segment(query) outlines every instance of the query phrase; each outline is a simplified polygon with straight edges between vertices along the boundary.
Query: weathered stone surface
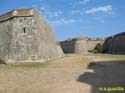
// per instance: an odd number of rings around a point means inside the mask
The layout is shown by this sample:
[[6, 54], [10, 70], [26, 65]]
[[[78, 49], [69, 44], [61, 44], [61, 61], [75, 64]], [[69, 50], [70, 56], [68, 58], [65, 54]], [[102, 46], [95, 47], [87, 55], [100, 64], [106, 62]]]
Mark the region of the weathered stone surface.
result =
[[0, 48], [0, 57], [6, 61], [8, 62], [21, 61], [40, 61], [53, 58], [59, 57], [62, 54], [59, 54], [57, 47], [55, 36], [53, 32], [51, 27], [46, 23], [37, 10], [31, 9], [18, 9], [5, 14], [0, 16]]
[[106, 53], [115, 54], [125, 54], [125, 32], [124, 32], [117, 34], [113, 36], [107, 38], [104, 44], [106, 48]]
[[61, 58], [63, 54], [64, 56], [64, 53], [60, 45], [57, 45], [57, 48], [58, 54]]
[[103, 39], [95, 38], [91, 38], [77, 37], [79, 38], [75, 38], [71, 40], [68, 40], [60, 42], [60, 44], [64, 52], [64, 53], [68, 53], [83, 54], [87, 54], [89, 50], [93, 50], [98, 43], [99, 43], [103, 44], [105, 40]]
[[105, 51], [106, 53], [115, 54], [125, 54], [125, 32], [123, 32], [118, 34], [117, 34], [113, 36], [111, 36], [105, 39], [101, 38], [75, 38], [71, 40], [67, 40], [60, 42], [62, 48], [65, 54], [66, 53], [72, 53], [81, 54], [85, 54], [89, 52], [87, 51], [93, 50], [99, 42], [100, 44], [104, 45], [106, 50]]
[[87, 42], [88, 51], [94, 50], [94, 49], [98, 43], [102, 44], [103, 46], [105, 39], [101, 38], [89, 38], [88, 37]]

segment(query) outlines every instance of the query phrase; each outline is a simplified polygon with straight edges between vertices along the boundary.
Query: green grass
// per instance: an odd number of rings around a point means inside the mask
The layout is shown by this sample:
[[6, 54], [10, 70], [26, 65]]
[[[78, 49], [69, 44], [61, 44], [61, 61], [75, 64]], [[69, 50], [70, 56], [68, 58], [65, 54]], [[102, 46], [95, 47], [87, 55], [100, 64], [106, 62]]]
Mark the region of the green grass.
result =
[[13, 69], [18, 68], [43, 68], [47, 67], [51, 65], [51, 61], [52, 61], [66, 57], [68, 56], [65, 56], [55, 59], [48, 60], [44, 62], [40, 63], [41, 62], [19, 62], [15, 63], [17, 62], [12, 63], [8, 63], [5, 65], [1, 66], [2, 69], [2, 67], [7, 68], [11, 68], [9, 69], [13, 68], [11, 69], [15, 68]]
[[120, 60], [125, 61], [125, 55], [121, 55], [111, 54], [86, 54], [86, 56], [92, 56], [99, 57], [105, 59], [116, 60]]
[[[54, 60], [57, 60], [55, 59], [52, 60], [46, 61], [42, 63], [34, 62], [27, 62], [13, 63], [9, 63], [6, 65], [0, 67], [3, 68], [11, 68], [9, 69], [13, 68], [11, 69], [15, 68], [13, 69], [18, 68], [45, 68], [49, 66], [51, 67], [52, 66], [56, 64], [53, 64]], [[98, 56], [97, 57], [105, 58], [113, 60], [124, 60], [125, 62], [125, 55], [118, 55], [104, 54], [87, 54], [90, 56], [96, 56], [94, 57]], [[94, 60], [88, 58], [88, 60], [86, 57], [85, 59], [79, 60], [78, 61], [78, 62], [74, 61], [70, 64], [74, 65], [77, 65], [88, 64]], [[72, 56], [73, 55], [66, 55], [60, 58], [59, 59]]]
[[106, 54], [98, 54], [100, 55], [96, 55], [98, 56], [106, 58], [108, 58], [116, 60], [125, 60], [125, 55], [118, 55]]
[[121, 55], [109, 54], [89, 54], [87, 55], [100, 57], [103, 58], [105, 58], [113, 60], [125, 60], [125, 55]]
[[42, 63], [34, 62], [28, 62], [24, 63], [10, 63], [5, 66], [8, 68], [41, 68], [46, 67], [50, 64], [47, 62]]

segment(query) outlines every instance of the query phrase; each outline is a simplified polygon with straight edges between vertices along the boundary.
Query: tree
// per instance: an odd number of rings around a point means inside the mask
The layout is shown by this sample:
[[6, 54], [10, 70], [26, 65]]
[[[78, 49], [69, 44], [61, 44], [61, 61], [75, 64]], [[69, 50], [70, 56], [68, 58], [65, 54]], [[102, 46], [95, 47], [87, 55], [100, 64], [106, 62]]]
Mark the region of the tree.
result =
[[102, 44], [98, 43], [95, 48], [95, 49], [97, 52], [98, 53], [104, 53], [102, 52], [106, 49], [105, 48]]

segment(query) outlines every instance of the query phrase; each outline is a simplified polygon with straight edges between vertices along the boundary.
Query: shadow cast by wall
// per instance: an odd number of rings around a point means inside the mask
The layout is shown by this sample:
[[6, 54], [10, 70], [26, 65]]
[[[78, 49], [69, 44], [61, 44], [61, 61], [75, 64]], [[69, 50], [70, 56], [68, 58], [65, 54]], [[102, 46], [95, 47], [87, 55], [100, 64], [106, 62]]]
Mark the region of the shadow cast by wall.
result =
[[[91, 85], [92, 89], [91, 88], [91, 93], [121, 93], [125, 93], [125, 89], [123, 92], [122, 88], [121, 90], [117, 88], [123, 87], [125, 88], [125, 61], [103, 61], [101, 62], [92, 62], [88, 65], [88, 69], [92, 69], [95, 71], [93, 72], [88, 72], [84, 73], [78, 77], [77, 81], [80, 82], [86, 83], [90, 85]], [[112, 90], [111, 92], [107, 92], [109, 91], [107, 89], [109, 88], [113, 88], [117, 89], [114, 91]], [[106, 91], [105, 89], [106, 87]]]

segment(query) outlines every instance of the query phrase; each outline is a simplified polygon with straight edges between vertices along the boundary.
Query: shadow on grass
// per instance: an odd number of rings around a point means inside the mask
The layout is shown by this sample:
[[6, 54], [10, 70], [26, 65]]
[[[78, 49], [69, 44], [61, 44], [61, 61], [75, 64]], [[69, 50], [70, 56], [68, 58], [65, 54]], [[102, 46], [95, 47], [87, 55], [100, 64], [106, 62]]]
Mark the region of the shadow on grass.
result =
[[79, 82], [85, 83], [91, 85], [91, 93], [125, 93], [125, 61], [102, 61], [100, 62], [92, 62], [88, 65], [88, 69], [93, 69], [93, 72], [87, 72], [80, 75], [77, 80]]

